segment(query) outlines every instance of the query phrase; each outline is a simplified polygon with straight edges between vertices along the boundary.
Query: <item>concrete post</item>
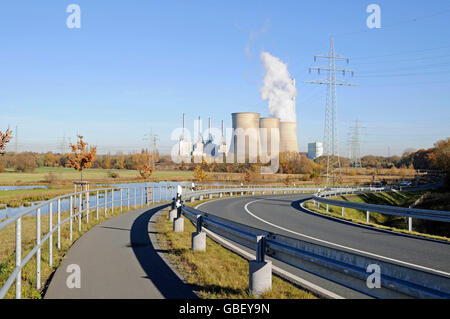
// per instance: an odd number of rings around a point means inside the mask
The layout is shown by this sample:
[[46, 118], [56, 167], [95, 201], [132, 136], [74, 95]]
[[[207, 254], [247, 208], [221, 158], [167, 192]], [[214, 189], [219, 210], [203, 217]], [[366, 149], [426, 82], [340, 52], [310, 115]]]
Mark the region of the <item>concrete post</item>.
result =
[[211, 194], [213, 193], [209, 194], [209, 199], [212, 199], [213, 198], [213, 194]]
[[366, 222], [369, 223], [370, 221], [370, 213], [368, 210], [366, 213]]
[[342, 217], [344, 217], [345, 208], [343, 206], [342, 209]]
[[249, 261], [249, 289], [250, 293], [256, 296], [259, 296], [266, 291], [270, 290], [272, 287], [272, 261], [264, 261], [265, 253], [265, 236], [257, 236], [257, 241], [256, 260], [252, 261]]
[[326, 211], [328, 214], [329, 210], [329, 206], [330, 205], [326, 204]]
[[199, 200], [202, 201], [203, 199], [203, 195], [200, 195]]
[[183, 232], [184, 230], [184, 218], [182, 217], [178, 217], [180, 218], [174, 219], [173, 224], [173, 231], [176, 232]]
[[408, 229], [411, 233], [412, 229], [412, 218], [410, 217], [408, 217]]
[[177, 209], [172, 209], [174, 210], [170, 210], [169, 215], [169, 219], [171, 222], [175, 220], [178, 216], [178, 214]]
[[223, 194], [221, 193], [219, 193], [219, 197], [222, 198], [223, 196]]
[[206, 233], [204, 232], [193, 232], [192, 235], [191, 243], [191, 247], [193, 251], [206, 251]]

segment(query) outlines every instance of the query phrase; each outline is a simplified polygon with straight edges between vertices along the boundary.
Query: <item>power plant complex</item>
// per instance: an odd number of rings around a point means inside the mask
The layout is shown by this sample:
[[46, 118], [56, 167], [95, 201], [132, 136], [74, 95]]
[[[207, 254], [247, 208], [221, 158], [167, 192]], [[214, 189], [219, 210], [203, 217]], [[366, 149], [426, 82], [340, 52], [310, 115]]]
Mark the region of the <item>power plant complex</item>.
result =
[[[204, 159], [208, 160], [212, 158], [223, 157], [227, 163], [243, 163], [247, 162], [254, 163], [258, 162], [267, 163], [273, 158], [277, 158], [280, 152], [299, 153], [297, 134], [297, 126], [295, 108], [297, 91], [295, 87], [295, 79], [290, 79], [287, 69], [281, 80], [277, 75], [268, 65], [264, 81], [264, 87], [260, 89], [262, 98], [269, 101], [269, 112], [272, 117], [262, 117], [256, 112], [240, 112], [232, 113], [232, 127], [231, 134], [225, 134], [224, 122], [222, 120], [222, 131], [213, 128], [209, 117], [209, 129], [203, 135], [201, 116], [194, 125], [194, 136], [192, 140], [186, 128], [186, 115], [183, 113], [183, 133], [179, 141], [179, 146], [177, 150], [178, 156], [182, 157], [184, 161], [190, 161], [193, 156], [195, 162], [200, 162]], [[277, 68], [285, 68], [281, 62], [268, 55]]]
[[211, 123], [211, 118], [209, 118], [209, 128], [205, 136], [202, 132], [202, 128], [201, 117], [199, 117], [196, 129], [199, 132], [196, 137], [195, 142], [191, 140], [186, 132], [186, 115], [183, 113], [183, 134], [180, 140], [177, 155], [186, 158], [190, 157], [199, 158], [209, 157], [226, 156], [233, 159], [232, 162], [256, 162], [262, 153], [266, 157], [279, 156], [273, 152], [299, 152], [297, 136], [297, 122], [282, 122], [278, 117], [260, 117], [260, 113], [252, 112], [239, 112], [231, 114], [232, 118], [232, 129], [231, 140], [226, 144], [224, 121], [222, 123], [221, 138], [214, 138], [213, 129]]

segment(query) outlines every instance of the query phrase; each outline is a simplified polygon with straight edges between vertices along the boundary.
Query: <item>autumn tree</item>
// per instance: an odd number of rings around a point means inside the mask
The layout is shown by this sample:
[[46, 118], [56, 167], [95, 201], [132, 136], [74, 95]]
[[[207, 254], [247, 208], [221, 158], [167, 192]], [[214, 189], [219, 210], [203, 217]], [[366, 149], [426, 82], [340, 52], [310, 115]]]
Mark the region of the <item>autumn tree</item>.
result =
[[73, 168], [79, 171], [81, 175], [81, 181], [83, 177], [82, 170], [91, 167], [96, 155], [97, 148], [93, 147], [87, 148], [88, 144], [83, 141], [83, 136], [78, 135], [78, 141], [76, 145], [70, 144], [70, 146], [72, 153], [68, 160], [69, 167]]
[[194, 172], [194, 179], [199, 183], [201, 183], [205, 181], [207, 177], [207, 175], [205, 171], [204, 171], [200, 165], [196, 165]]
[[433, 157], [434, 165], [439, 169], [445, 172], [446, 174], [446, 186], [450, 186], [450, 138], [445, 139], [447, 140], [442, 140], [438, 141], [435, 145], [434, 155]]
[[149, 179], [152, 174], [154, 170], [154, 167], [151, 162], [152, 156], [152, 155], [146, 152], [139, 154], [138, 158], [137, 156], [137, 161], [136, 168], [138, 171], [142, 179]]
[[4, 153], [7, 143], [11, 140], [12, 136], [12, 130], [11, 132], [8, 128], [4, 134], [1, 130], [0, 133], [0, 154], [3, 155], [4, 155]]

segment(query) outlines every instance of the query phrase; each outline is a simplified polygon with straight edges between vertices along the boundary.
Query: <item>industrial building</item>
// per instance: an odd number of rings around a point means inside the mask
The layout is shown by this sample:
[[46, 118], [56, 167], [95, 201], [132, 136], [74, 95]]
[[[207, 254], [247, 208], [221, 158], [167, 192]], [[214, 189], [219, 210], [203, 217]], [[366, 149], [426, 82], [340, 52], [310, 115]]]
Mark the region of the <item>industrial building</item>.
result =
[[308, 150], [307, 157], [311, 159], [315, 159], [323, 155], [323, 143], [319, 142], [314, 142], [312, 143], [308, 143]]

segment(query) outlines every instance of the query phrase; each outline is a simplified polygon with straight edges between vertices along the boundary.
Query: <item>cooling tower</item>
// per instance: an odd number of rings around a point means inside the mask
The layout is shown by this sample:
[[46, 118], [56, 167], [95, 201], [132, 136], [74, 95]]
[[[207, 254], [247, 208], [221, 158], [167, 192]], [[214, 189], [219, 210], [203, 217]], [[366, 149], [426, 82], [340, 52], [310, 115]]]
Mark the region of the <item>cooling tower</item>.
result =
[[260, 114], [251, 112], [242, 112], [240, 113], [232, 113], [233, 138], [231, 150], [234, 152], [234, 156], [235, 162], [242, 163], [247, 161], [253, 163], [257, 161], [259, 150], [259, 120]]
[[[260, 143], [261, 155], [266, 154], [270, 158], [272, 154], [272, 137], [277, 139], [273, 142], [279, 145], [279, 141], [280, 135], [279, 137], [280, 122], [279, 118], [261, 118], [259, 122], [260, 130]], [[274, 143], [274, 151], [277, 152], [279, 148]], [[274, 130], [277, 132], [273, 136], [274, 131]]]
[[280, 122], [280, 152], [299, 152], [298, 148], [297, 135], [297, 126], [296, 122]]

